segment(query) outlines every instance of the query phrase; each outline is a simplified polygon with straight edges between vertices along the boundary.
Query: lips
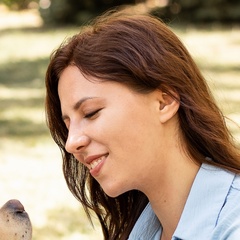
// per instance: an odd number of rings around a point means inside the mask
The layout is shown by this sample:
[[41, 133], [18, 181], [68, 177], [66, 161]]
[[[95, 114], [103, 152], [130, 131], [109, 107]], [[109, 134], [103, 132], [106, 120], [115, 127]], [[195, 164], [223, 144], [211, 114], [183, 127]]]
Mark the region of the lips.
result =
[[100, 164], [108, 155], [109, 154], [106, 154], [102, 155], [97, 155], [88, 157], [85, 161], [89, 166], [90, 170], [92, 170]]
[[91, 169], [92, 169], [98, 165], [105, 157], [106, 156], [103, 156], [91, 162], [90, 165]]

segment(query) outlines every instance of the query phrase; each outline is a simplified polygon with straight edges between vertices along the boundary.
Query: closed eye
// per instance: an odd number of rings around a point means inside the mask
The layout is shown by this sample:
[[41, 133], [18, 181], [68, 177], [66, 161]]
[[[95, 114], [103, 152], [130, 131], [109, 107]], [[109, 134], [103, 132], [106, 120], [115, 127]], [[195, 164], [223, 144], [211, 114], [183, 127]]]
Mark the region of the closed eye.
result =
[[88, 118], [89, 119], [95, 116], [98, 112], [102, 110], [102, 108], [101, 108], [99, 109], [98, 109], [89, 113], [84, 116], [84, 118]]

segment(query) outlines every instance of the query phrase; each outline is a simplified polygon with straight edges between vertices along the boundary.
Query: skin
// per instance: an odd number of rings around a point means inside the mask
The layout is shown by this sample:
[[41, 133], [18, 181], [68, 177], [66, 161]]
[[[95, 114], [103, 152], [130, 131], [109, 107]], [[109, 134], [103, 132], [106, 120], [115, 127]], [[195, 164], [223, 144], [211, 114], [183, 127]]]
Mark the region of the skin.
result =
[[[194, 159], [190, 159], [186, 153], [179, 128], [178, 117], [179, 101], [158, 90], [145, 94], [136, 93], [126, 86], [119, 83], [106, 81], [107, 82], [96, 81], [89, 75], [87, 80], [76, 66], [69, 66], [61, 73], [58, 89], [63, 119], [69, 132], [66, 144], [66, 150], [74, 155], [80, 162], [88, 167], [92, 175], [99, 183], [105, 192], [111, 197], [115, 197], [129, 190], [137, 189], [145, 193], [149, 199], [151, 204], [163, 227], [163, 233], [161, 239], [170, 239], [175, 230], [194, 179], [200, 166], [194, 164]], [[91, 169], [89, 162], [99, 157], [102, 157], [95, 168]], [[176, 99], [179, 96], [174, 92]]]

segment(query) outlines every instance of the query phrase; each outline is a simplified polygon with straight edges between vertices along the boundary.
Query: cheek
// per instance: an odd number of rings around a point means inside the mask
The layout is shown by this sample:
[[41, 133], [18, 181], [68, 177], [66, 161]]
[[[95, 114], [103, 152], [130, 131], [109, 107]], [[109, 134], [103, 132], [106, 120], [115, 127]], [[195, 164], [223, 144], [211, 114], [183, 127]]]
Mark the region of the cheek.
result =
[[119, 108], [121, 107], [111, 110], [107, 110], [102, 112], [100, 116], [92, 122], [88, 123], [88, 133], [91, 134], [91, 138], [96, 141], [108, 147], [110, 151], [122, 151], [121, 155], [129, 154], [140, 155], [154, 145], [157, 140], [159, 140], [158, 131], [159, 126], [157, 121], [151, 115], [153, 114], [144, 112], [144, 109], [135, 109], [135, 111], [131, 111], [131, 109], [127, 108]]
[[138, 157], [148, 152], [155, 144], [155, 142], [159, 140], [158, 131], [158, 125], [152, 121], [152, 118], [144, 118], [143, 115], [133, 114], [125, 114], [113, 119], [111, 123], [108, 126], [108, 132], [111, 137], [112, 141], [118, 145], [119, 150], [123, 150], [123, 154], [127, 153]]

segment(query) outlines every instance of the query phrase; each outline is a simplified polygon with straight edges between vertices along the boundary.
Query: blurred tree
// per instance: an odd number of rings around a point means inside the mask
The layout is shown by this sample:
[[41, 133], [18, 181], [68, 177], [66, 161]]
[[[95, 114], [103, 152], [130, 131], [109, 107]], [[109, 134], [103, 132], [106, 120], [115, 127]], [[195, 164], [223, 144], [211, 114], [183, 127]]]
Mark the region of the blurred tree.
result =
[[[113, 7], [127, 4], [130, 5], [138, 3], [155, 3], [155, 7], [151, 9], [151, 13], [160, 17], [166, 21], [176, 21], [180, 22], [184, 21], [191, 22], [211, 22], [215, 21], [222, 22], [240, 22], [240, 0], [0, 0], [4, 4], [13, 9], [21, 10], [27, 8], [31, 2], [39, 3], [39, 11], [45, 23], [59, 25], [71, 23], [82, 24], [86, 23], [90, 19], [104, 11]], [[161, 7], [165, 1], [165, 7]]]
[[98, 14], [107, 10], [107, 9], [125, 4], [134, 4], [136, 0], [39, 0], [39, 7], [40, 13], [43, 19], [46, 24], [62, 24], [73, 23], [82, 24], [86, 22], [90, 19]]
[[[235, 22], [240, 23], [240, 0], [164, 0], [168, 4], [164, 7], [160, 7], [163, 0], [154, 0], [155, 3], [159, 2], [159, 6], [157, 6], [151, 10], [151, 13], [160, 17], [165, 21], [186, 22], [220, 22], [224, 23]], [[46, 1], [50, 2], [49, 8], [41, 10], [43, 18], [46, 23], [52, 22], [61, 24], [64, 23], [71, 23], [75, 22], [79, 24], [83, 24], [96, 15], [110, 8], [124, 4], [133, 4], [143, 2], [154, 2], [151, 0], [68, 0], [39, 0], [42, 1]]]
[[174, 20], [180, 22], [184, 21], [187, 22], [220, 22], [224, 23], [235, 22], [240, 23], [240, 0], [169, 0], [168, 5], [164, 8], [158, 8], [152, 9], [152, 14], [157, 15], [167, 21], [172, 21]]
[[11, 9], [18, 10], [20, 10], [28, 8], [28, 7], [31, 1], [32, 2], [36, 2], [37, 4], [38, 0], [2, 0], [1, 2], [7, 6]]

